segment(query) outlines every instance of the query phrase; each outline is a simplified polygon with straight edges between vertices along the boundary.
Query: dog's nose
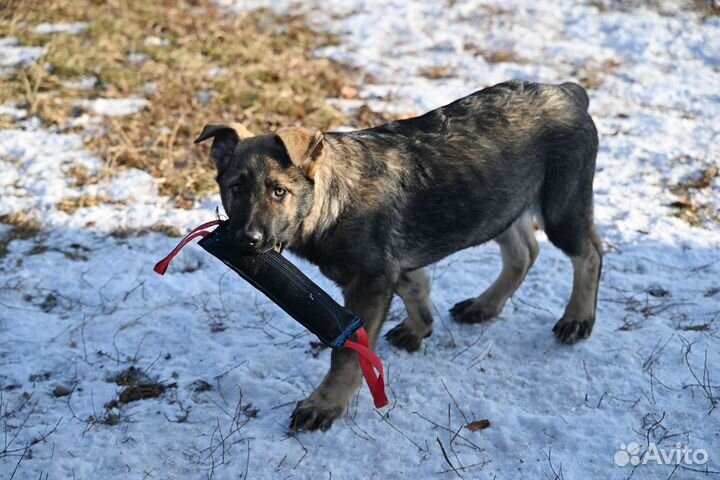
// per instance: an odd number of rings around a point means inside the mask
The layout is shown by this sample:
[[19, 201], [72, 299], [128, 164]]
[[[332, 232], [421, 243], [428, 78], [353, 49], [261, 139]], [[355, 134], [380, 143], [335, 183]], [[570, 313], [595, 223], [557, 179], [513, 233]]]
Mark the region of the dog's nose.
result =
[[238, 239], [239, 243], [253, 247], [257, 246], [261, 242], [263, 238], [262, 232], [257, 229], [252, 228], [238, 233]]

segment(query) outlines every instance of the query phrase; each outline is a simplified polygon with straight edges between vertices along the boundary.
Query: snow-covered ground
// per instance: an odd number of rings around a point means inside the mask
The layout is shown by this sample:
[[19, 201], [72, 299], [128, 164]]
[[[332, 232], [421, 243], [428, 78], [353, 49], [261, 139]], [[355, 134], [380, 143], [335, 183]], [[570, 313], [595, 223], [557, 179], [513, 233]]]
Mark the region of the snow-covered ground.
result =
[[[592, 80], [590, 109], [602, 136], [595, 188], [597, 226], [606, 248], [596, 327], [590, 339], [573, 346], [559, 345], [550, 330], [563, 309], [571, 287], [571, 263], [540, 234], [541, 254], [525, 282], [496, 321], [482, 326], [457, 325], [448, 317], [447, 308], [487, 287], [500, 269], [496, 246], [488, 245], [461, 252], [431, 267], [437, 327], [420, 352], [410, 355], [381, 341], [377, 350], [385, 362], [390, 407], [376, 412], [367, 388], [362, 388], [345, 417], [328, 432], [287, 435], [288, 418], [296, 402], [310, 393], [327, 369], [330, 353], [312, 347], [313, 337], [200, 248], [186, 248], [162, 279], [151, 268], [177, 241], [148, 229], [166, 224], [185, 230], [213, 217], [218, 198], [209, 198], [191, 210], [179, 210], [157, 193], [157, 181], [135, 169], [114, 177], [103, 173], [101, 160], [87, 152], [79, 135], [46, 132], [12, 104], [1, 108], [18, 118], [18, 128], [0, 131], [0, 216], [26, 214], [40, 223], [36, 236], [11, 240], [0, 262], [0, 467], [0, 478], [378, 478], [598, 478], [679, 479], [720, 477], [720, 408], [714, 408], [720, 393], [720, 224], [706, 221], [696, 228], [673, 216], [669, 187], [720, 164], [720, 18], [698, 19], [697, 15], [668, 2], [657, 8], [622, 11], [561, 0], [551, 2], [503, 1], [412, 2], [377, 0], [287, 2], [238, 0], [239, 9], [266, 5], [285, 12], [310, 11], [314, 26], [340, 34], [341, 44], [318, 52], [359, 66], [376, 78], [359, 93], [371, 106], [401, 113], [421, 112], [510, 77], [553, 82], [584, 78]], [[124, 403], [118, 374], [129, 370], [145, 382], [161, 382], [166, 388], [162, 396]], [[0, 68], [8, 69], [37, 58], [42, 52], [18, 46], [13, 39], [0, 39]], [[693, 196], [720, 214], [720, 176]], [[93, 109], [97, 115], [128, 114], [144, 105], [130, 102]], [[635, 466], [636, 448], [673, 456], [663, 466], [652, 460]], [[56, 206], [62, 199], [102, 199], [68, 214]], [[336, 296], [338, 291], [312, 267], [301, 262], [303, 269]], [[695, 464], [677, 463], [677, 448], [695, 450]], [[78, 187], [72, 173], [81, 167], [94, 181]], [[473, 432], [464, 425], [486, 418], [491, 425]], [[0, 224], [0, 244], [14, 235], [8, 225]], [[396, 301], [391, 316], [401, 320], [403, 312]]]

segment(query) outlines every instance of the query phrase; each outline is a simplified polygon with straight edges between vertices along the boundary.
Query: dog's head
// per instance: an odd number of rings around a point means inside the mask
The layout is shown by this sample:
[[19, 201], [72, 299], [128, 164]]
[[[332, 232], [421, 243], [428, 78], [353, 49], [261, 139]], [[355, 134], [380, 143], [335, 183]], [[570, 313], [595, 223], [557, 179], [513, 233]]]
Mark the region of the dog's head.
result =
[[323, 138], [321, 133], [301, 128], [289, 128], [280, 130], [277, 134], [253, 136], [244, 128], [224, 125], [207, 125], [194, 143], [199, 143], [209, 138], [214, 138], [210, 153], [217, 170], [217, 181], [219, 185], [223, 206], [229, 217], [229, 232], [234, 243], [240, 248], [249, 252], [264, 252], [274, 248], [280, 249], [289, 243], [310, 211], [313, 200], [313, 179], [318, 163], [323, 155]]

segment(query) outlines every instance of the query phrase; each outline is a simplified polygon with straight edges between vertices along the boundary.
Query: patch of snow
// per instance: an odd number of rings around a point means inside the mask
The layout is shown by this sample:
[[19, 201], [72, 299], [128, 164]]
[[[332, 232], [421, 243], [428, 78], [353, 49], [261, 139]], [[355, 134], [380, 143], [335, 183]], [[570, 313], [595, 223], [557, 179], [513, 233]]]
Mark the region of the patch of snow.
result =
[[144, 62], [151, 58], [147, 55], [142, 53], [132, 53], [128, 55], [128, 60], [131, 62], [139, 64]]
[[90, 133], [97, 133], [102, 127], [102, 117], [95, 115], [91, 115], [83, 112], [80, 116], [68, 118], [63, 124], [61, 129], [65, 130], [80, 127], [82, 127], [85, 132]]
[[145, 45], [152, 46], [165, 46], [169, 44], [169, 40], [165, 39], [155, 36], [148, 36], [144, 38], [143, 42]]
[[148, 202], [153, 202], [158, 200], [158, 196], [157, 181], [147, 172], [136, 169], [131, 169], [122, 172], [111, 179], [108, 185], [102, 189], [109, 197], [114, 202], [124, 201], [137, 203]]
[[0, 105], [0, 116], [3, 115], [12, 117], [17, 119], [20, 118], [25, 118], [27, 115], [27, 110], [23, 108], [18, 108], [14, 106], [10, 105]]
[[76, 35], [84, 31], [87, 27], [87, 23], [83, 22], [78, 22], [68, 23], [61, 22], [57, 23], [43, 23], [39, 24], [34, 28], [34, 32], [38, 34], [44, 34], [67, 33], [74, 35]]
[[204, 90], [197, 93], [196, 92], [196, 97], [199, 103], [207, 103], [211, 101], [214, 96], [214, 92], [210, 90]]
[[147, 97], [151, 97], [157, 94], [158, 88], [156, 83], [149, 82], [143, 85], [143, 92]]
[[93, 76], [86, 76], [79, 79], [75, 81], [68, 81], [63, 84], [65, 88], [77, 90], [85, 90], [94, 88], [97, 84], [97, 77]]
[[227, 74], [227, 70], [222, 68], [223, 67], [214, 66], [208, 70], [207, 75], [206, 73], [207, 78], [216, 78]]
[[0, 130], [0, 157], [14, 158], [16, 162], [1, 164], [0, 177], [4, 179], [4, 188], [12, 189], [15, 193], [5, 190], [2, 203], [3, 213], [15, 213], [24, 211], [37, 218], [47, 218], [61, 199], [67, 196], [69, 189], [62, 173], [63, 167], [81, 166], [94, 172], [100, 169], [100, 160], [85, 151], [81, 137], [77, 135], [57, 135], [38, 130]]
[[0, 38], [0, 47], [4, 47], [15, 46], [19, 43], [17, 38], [12, 36], [8, 36], [10, 37], [4, 37]]
[[138, 98], [116, 99], [111, 99], [97, 98], [99, 99], [85, 100], [81, 104], [84, 108], [89, 110], [98, 115], [111, 116], [122, 116], [135, 114], [148, 105], [148, 100]]
[[[91, 231], [109, 233], [124, 229], [138, 230], [150, 227], [159, 222], [184, 228], [189, 228], [212, 214], [210, 207], [200, 212], [175, 209], [167, 198], [158, 195], [157, 181], [144, 171], [129, 169], [112, 176], [101, 175], [102, 163], [100, 159], [86, 151], [81, 136], [74, 134], [63, 134], [51, 133], [40, 130], [0, 130], [0, 159], [10, 159], [0, 163], [0, 191], [2, 198], [0, 205], [0, 215], [23, 212], [36, 219], [41, 220], [45, 228], [58, 229], [90, 228]], [[105, 197], [110, 201], [96, 206], [83, 207], [69, 215], [56, 207], [61, 200], [84, 197]], [[70, 170], [82, 168], [90, 176], [98, 179], [85, 185], [75, 185], [69, 175]]]
[[0, 40], [0, 67], [17, 67], [26, 65], [37, 61], [44, 53], [44, 49], [40, 47], [19, 46], [16, 37], [8, 37]]

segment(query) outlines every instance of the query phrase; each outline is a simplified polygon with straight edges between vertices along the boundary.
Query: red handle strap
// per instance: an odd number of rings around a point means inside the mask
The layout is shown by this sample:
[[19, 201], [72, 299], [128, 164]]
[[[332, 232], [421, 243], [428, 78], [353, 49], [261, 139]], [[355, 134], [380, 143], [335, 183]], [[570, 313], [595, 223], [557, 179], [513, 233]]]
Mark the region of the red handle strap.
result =
[[222, 223], [224, 222], [221, 220], [215, 220], [213, 221], [207, 222], [197, 227], [187, 234], [169, 254], [155, 265], [154, 271], [160, 275], [164, 275], [168, 267], [170, 262], [179, 252], [184, 246], [196, 237], [201, 237], [205, 238], [211, 234], [204, 230]]
[[385, 392], [383, 366], [381, 359], [369, 348], [368, 334], [364, 328], [360, 327], [356, 332], [357, 342], [349, 340], [345, 342], [344, 347], [353, 350], [357, 352], [360, 365], [365, 379], [373, 397], [376, 408], [382, 408], [388, 404], [388, 400]]

